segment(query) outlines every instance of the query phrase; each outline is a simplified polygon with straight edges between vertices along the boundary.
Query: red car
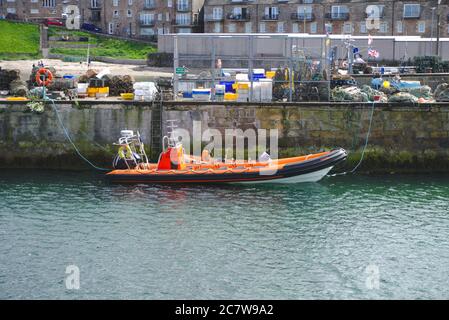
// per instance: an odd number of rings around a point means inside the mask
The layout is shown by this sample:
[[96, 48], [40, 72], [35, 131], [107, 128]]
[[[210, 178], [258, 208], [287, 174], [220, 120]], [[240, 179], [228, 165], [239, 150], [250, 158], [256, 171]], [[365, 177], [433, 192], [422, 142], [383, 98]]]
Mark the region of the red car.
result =
[[44, 24], [47, 26], [64, 26], [64, 23], [61, 21], [57, 19], [48, 18], [44, 20]]

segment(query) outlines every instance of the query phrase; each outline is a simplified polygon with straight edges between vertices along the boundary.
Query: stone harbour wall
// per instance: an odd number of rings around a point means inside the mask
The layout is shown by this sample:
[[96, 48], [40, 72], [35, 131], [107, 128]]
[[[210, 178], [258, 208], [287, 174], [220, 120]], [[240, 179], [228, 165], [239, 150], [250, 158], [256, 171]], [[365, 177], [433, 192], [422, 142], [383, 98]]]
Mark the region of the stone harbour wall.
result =
[[[343, 103], [260, 104], [236, 103], [224, 104], [192, 102], [166, 102], [163, 106], [162, 116], [164, 131], [166, 130], [166, 120], [176, 119], [179, 127], [191, 131], [195, 120], [201, 123], [202, 130], [217, 129], [224, 133], [225, 129], [277, 129], [279, 133], [279, 152], [282, 157], [309, 153], [340, 147], [347, 149], [350, 153], [348, 161], [340, 170], [351, 169], [359, 161], [369, 126], [372, 104], [357, 103], [353, 104]], [[363, 173], [408, 173], [449, 172], [449, 104], [404, 105], [376, 104], [372, 125], [372, 130], [364, 161], [359, 171]], [[66, 138], [51, 106], [47, 105], [44, 114], [27, 113], [25, 104], [0, 102], [0, 168], [90, 169], [76, 153]], [[147, 103], [101, 101], [82, 102], [78, 105], [60, 101], [56, 106], [72, 138], [84, 156], [101, 166], [109, 166], [117, 147], [112, 144], [117, 141], [122, 129], [139, 130], [149, 149], [151, 138], [152, 114], [158, 107]]]

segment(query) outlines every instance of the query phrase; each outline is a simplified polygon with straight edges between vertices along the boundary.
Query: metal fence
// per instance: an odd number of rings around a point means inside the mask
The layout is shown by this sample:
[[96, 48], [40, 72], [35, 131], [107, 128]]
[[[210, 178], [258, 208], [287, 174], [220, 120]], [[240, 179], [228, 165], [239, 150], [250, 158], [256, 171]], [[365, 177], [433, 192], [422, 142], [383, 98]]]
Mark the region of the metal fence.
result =
[[[329, 58], [330, 42], [328, 38], [316, 38], [312, 45], [306, 45], [303, 38], [280, 35], [220, 35], [213, 37], [190, 34], [186, 35], [178, 34], [173, 37], [174, 45], [174, 92], [176, 100], [185, 99], [195, 99], [194, 94], [189, 94], [198, 89], [211, 89], [211, 94], [205, 98], [214, 101], [221, 101], [222, 97], [216, 94], [216, 85], [234, 83], [234, 87], [238, 89], [239, 83], [246, 83], [249, 88], [247, 95], [241, 96], [237, 91], [237, 101], [245, 102], [298, 101], [329, 101], [330, 95], [330, 62]], [[265, 88], [269, 94], [258, 93]], [[264, 50], [260, 50], [260, 46], [265, 46]], [[270, 83], [272, 88], [266, 88]]]

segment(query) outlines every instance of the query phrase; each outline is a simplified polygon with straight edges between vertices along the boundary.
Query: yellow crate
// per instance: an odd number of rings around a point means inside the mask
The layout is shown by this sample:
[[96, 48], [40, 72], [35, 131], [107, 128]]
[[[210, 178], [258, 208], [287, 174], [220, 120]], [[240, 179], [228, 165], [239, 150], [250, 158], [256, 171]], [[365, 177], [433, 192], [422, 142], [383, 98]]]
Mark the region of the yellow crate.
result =
[[273, 79], [275, 76], [276, 72], [274, 71], [267, 71], [266, 74], [266, 78], [271, 79]]
[[121, 95], [122, 99], [127, 100], [133, 100], [134, 98], [134, 94], [132, 93], [122, 93]]
[[238, 98], [238, 94], [234, 93], [225, 93], [224, 98], [225, 101], [236, 101]]
[[109, 87], [102, 87], [98, 88], [98, 93], [103, 94], [109, 94]]
[[96, 97], [96, 94], [99, 93], [99, 88], [97, 88], [89, 87], [87, 91], [88, 96], [91, 97]]

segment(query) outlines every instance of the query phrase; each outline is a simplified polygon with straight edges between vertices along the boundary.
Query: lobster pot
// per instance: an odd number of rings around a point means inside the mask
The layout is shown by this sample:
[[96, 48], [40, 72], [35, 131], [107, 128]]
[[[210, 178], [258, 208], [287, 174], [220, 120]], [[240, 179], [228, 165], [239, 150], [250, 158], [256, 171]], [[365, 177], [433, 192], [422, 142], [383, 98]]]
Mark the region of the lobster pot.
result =
[[134, 100], [139, 101], [145, 101], [149, 102], [154, 101], [155, 98], [158, 91], [154, 82], [137, 82], [133, 84], [134, 94]]
[[20, 71], [18, 70], [11, 70], [1, 69], [1, 66], [0, 69], [0, 90], [10, 90], [10, 83], [15, 80], [20, 80]]
[[75, 79], [57, 78], [56, 78], [49, 84], [48, 88], [51, 90], [57, 91], [61, 91], [69, 89], [73, 89], [77, 87], [76, 86]]
[[192, 92], [192, 96], [194, 100], [199, 101], [210, 101], [211, 93], [211, 89], [194, 89]]
[[21, 80], [15, 80], [10, 83], [10, 94], [16, 96], [20, 96], [24, 97], [28, 95], [29, 91], [26, 82]]
[[258, 84], [260, 85], [260, 101], [263, 102], [272, 102], [273, 96], [273, 83], [272, 79], [260, 79]]

